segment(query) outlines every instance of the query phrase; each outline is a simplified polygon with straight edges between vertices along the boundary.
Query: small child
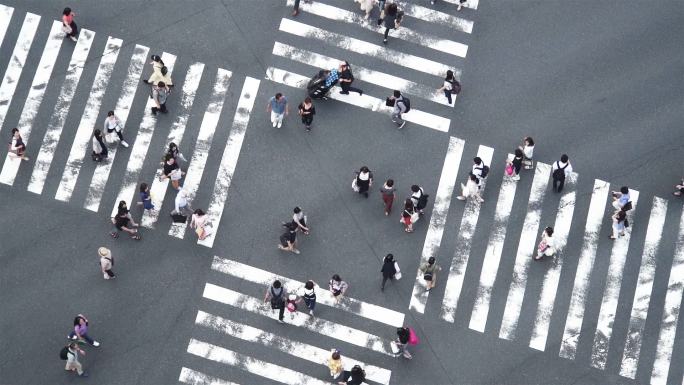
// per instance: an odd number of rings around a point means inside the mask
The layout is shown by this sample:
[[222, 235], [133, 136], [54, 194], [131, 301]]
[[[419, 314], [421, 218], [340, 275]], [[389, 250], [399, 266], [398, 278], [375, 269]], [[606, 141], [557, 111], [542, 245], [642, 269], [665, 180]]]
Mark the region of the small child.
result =
[[343, 364], [341, 358], [340, 351], [336, 349], [331, 349], [331, 356], [328, 360], [328, 365], [330, 372], [330, 374], [333, 379], [337, 379], [343, 371]]
[[296, 294], [290, 294], [287, 299], [286, 302], [286, 309], [290, 312], [291, 316], [291, 319], [294, 319], [295, 314], [297, 310], [297, 303], [298, 298]]
[[138, 202], [138, 204], [143, 206], [144, 209], [148, 210], [152, 210], [156, 209], [152, 202], [149, 186], [145, 183], [141, 183], [140, 188], [139, 197], [140, 195], [140, 202]]
[[380, 190], [384, 204], [385, 215], [389, 217], [392, 207], [393, 201], [395, 197], [395, 192], [394, 183], [393, 179], [388, 179]]

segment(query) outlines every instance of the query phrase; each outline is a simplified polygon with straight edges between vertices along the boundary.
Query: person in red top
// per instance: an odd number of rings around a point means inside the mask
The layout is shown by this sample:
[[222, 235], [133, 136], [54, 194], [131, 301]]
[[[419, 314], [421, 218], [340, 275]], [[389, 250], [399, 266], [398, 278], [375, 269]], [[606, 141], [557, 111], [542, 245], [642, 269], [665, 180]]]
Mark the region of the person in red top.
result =
[[63, 30], [67, 35], [64, 37], [69, 37], [72, 41], [76, 42], [77, 40], [76, 36], [78, 35], [78, 27], [74, 21], [75, 13], [72, 12], [71, 8], [67, 7], [63, 11], [62, 21], [63, 25]]

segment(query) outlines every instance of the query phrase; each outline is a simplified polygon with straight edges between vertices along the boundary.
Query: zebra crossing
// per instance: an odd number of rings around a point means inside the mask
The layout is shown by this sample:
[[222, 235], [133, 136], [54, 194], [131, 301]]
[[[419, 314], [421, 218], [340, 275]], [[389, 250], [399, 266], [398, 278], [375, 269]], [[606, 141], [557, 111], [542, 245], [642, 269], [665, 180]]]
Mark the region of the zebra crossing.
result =
[[[496, 333], [499, 338], [525, 344], [538, 351], [556, 351], [560, 357], [572, 360], [587, 359], [591, 366], [600, 370], [608, 370], [606, 365], [612, 353], [620, 368], [614, 373], [629, 378], [650, 379], [650, 384], [681, 383], [676, 365], [670, 365], [674, 348], [683, 288], [681, 274], [684, 244], [684, 210], [679, 225], [679, 235], [665, 293], [655, 292], [656, 265], [663, 262], [658, 256], [668, 215], [668, 201], [653, 196], [648, 222], [640, 219], [639, 226], [646, 226], [633, 298], [625, 298], [622, 292], [630, 248], [639, 247], [632, 236], [634, 220], [644, 209], [636, 210], [640, 191], [629, 189], [633, 209], [628, 212], [628, 221], [633, 224], [626, 229], [625, 235], [613, 241], [599, 236], [603, 223], [611, 229], [610, 183], [596, 179], [588, 195], [579, 180], [579, 174], [574, 172], [567, 177], [564, 191], [559, 196], [553, 227], [556, 254], [533, 263], [542, 228], [542, 216], [549, 206], [556, 207], [553, 203], [543, 204], [545, 200], [552, 200], [550, 185], [552, 166], [539, 161], [535, 165], [521, 229], [510, 228], [509, 221], [521, 183], [503, 175], [492, 222], [480, 217], [481, 206], [491, 204], [485, 195], [498, 172], [491, 172], [480, 191], [487, 203], [467, 200], [457, 229], [453, 258], [445, 263], [440, 250], [459, 166], [466, 145], [463, 140], [451, 136], [420, 261], [436, 256], [444, 271], [449, 266], [448, 274], [442, 274], [444, 292], [439, 313], [442, 319], [451, 323], [464, 322], [470, 329], [483, 333]], [[567, 250], [566, 245], [570, 233], [583, 228], [572, 220], [578, 215], [577, 200], [585, 196], [590, 196], [581, 250]], [[418, 269], [409, 309], [423, 314], [432, 307], [428, 296], [436, 290], [428, 291]], [[569, 279], [560, 273], [576, 263], [577, 268], [573, 280], [571, 297], [567, 308], [557, 308], [561, 279]], [[482, 260], [472, 254], [473, 234], [486, 228], [490, 230]], [[604, 276], [600, 277], [594, 270], [597, 251], [610, 246], [609, 262]], [[658, 340], [644, 334], [647, 317], [660, 317], [659, 311], [663, 311]], [[492, 148], [480, 145], [476, 153], [487, 165], [500, 164]], [[614, 327], [619, 308], [631, 308], [628, 325], [617, 333]], [[507, 238], [515, 235], [516, 230], [520, 231], [517, 249], [513, 254], [503, 248]], [[531, 284], [532, 263], [544, 267], [539, 287]], [[665, 308], [650, 309], [651, 297], [665, 294]], [[577, 357], [580, 340], [591, 347], [589, 357]], [[520, 325], [522, 312], [533, 307], [531, 324]], [[586, 308], [590, 299], [600, 299], [600, 307], [595, 315]], [[475, 276], [477, 284], [475, 290], [463, 290], [467, 276]], [[563, 327], [562, 337], [552, 341], [550, 331], [553, 325]], [[513, 259], [512, 271], [501, 268], [502, 254]], [[491, 308], [496, 298], [503, 304], [503, 314], [492, 313]], [[604, 282], [599, 292], [590, 292], [591, 280]], [[508, 287], [504, 293], [493, 291], [497, 281]], [[645, 345], [657, 354], [646, 357], [640, 353]], [[625, 348], [616, 352], [611, 350], [615, 345]], [[555, 325], [563, 315], [562, 325]], [[501, 154], [510, 160], [511, 154]]]
[[[386, 363], [393, 359], [388, 343], [396, 327], [404, 324], [404, 314], [347, 296], [338, 304], [327, 288], [317, 287], [316, 291], [317, 305], [315, 317], [296, 311], [286, 318], [286, 325], [272, 323], [273, 332], [206, 311], [200, 307], [195, 318], [196, 329], [212, 330], [212, 335], [225, 336], [268, 348], [293, 357], [319, 365], [319, 370], [311, 373], [303, 373], [275, 363], [265, 361], [195, 337], [190, 338], [187, 349], [188, 354], [203, 358], [212, 364], [225, 365], [284, 384], [320, 384], [329, 383], [327, 360], [331, 353], [329, 347], [316, 346], [291, 339], [286, 328], [298, 328], [324, 336], [343, 351], [343, 363], [347, 370], [358, 364], [366, 370], [367, 381], [386, 385], [390, 383], [391, 370], [354, 358], [354, 354], [366, 350], [376, 359]], [[259, 298], [252, 296], [252, 292], [259, 296], [277, 278], [291, 294], [304, 286], [304, 282], [274, 274], [268, 271], [233, 260], [215, 256], [212, 263], [212, 270], [221, 274], [222, 285], [209, 282], [205, 283], [203, 298], [229, 308], [223, 313], [235, 317], [236, 311], [277, 320], [277, 314]], [[178, 381], [189, 384], [220, 384], [229, 383], [230, 379], [214, 378], [196, 368], [188, 368], [189, 364], [181, 368]], [[338, 318], [339, 311], [371, 322], [373, 329], [386, 331], [382, 336], [374, 334], [330, 320]], [[237, 280], [250, 283], [245, 292], [233, 290], [223, 286]]]
[[[417, 97], [421, 99], [412, 103], [411, 112], [402, 116], [406, 121], [442, 132], [448, 132], [451, 121], [448, 110], [442, 116], [426, 111], [432, 103], [440, 106], [455, 107], [456, 94], [451, 105], [439, 89], [448, 69], [453, 71], [458, 80], [463, 72], [458, 66], [462, 64], [468, 53], [467, 37], [472, 33], [474, 22], [448, 13], [438, 11], [419, 4], [400, 1], [395, 2], [406, 15], [401, 27], [390, 32], [390, 44], [383, 45], [380, 40], [385, 28], [376, 24], [379, 9], [373, 10], [373, 16], [367, 20], [351, 1], [345, 5], [316, 1], [311, 3], [301, 2], [299, 6], [301, 17], [282, 18], [279, 27], [280, 34], [274, 44], [272, 54], [298, 65], [284, 67], [272, 66], [266, 69], [266, 79], [294, 88], [305, 88], [311, 73], [322, 68], [335, 68], [340, 62], [349, 61], [354, 69], [355, 80], [377, 86], [371, 93], [358, 96], [341, 95], [339, 86], [331, 88], [330, 98], [362, 108], [390, 115], [392, 109], [385, 106], [385, 97], [391, 94], [393, 90], [399, 90], [408, 97]], [[321, 21], [332, 22], [333, 26], [324, 29], [316, 25]], [[442, 36], [424, 32], [426, 26], [439, 31]], [[331, 57], [321, 52], [344, 52], [337, 57]], [[297, 72], [303, 65], [307, 66], [306, 74]], [[360, 64], [369, 61], [374, 64], [374, 68]], [[451, 33], [445, 35], [442, 26], [448, 27]], [[288, 6], [294, 6], [294, 0], [285, 0]], [[477, 9], [477, 2], [471, 2], [471, 8]], [[287, 43], [294, 38], [295, 44]]]
[[[222, 121], [223, 106], [229, 98], [232, 72], [221, 68], [205, 70], [204, 63], [190, 63], [179, 91], [179, 102], [169, 115], [175, 116], [162, 147], [157, 152], [149, 150], [154, 138], [159, 135], [156, 129], [164, 123], [150, 111], [154, 101], [147, 97], [142, 115], [129, 116], [137, 94], [143, 96], [148, 87], [141, 85], [151, 49], [137, 43], [128, 57], [125, 41], [107, 35], [102, 51], [98, 51], [100, 36], [88, 29], [81, 29], [75, 46], [65, 41], [60, 22], [52, 21], [48, 35], [40, 34], [41, 17], [32, 13], [20, 14], [11, 7], [0, 5], [0, 44], [13, 44], [13, 52], [0, 84], [0, 128], [18, 127], [29, 152], [37, 155], [27, 163], [5, 153], [0, 174], [0, 183], [13, 187], [19, 175], [30, 174], [27, 190], [38, 195], [54, 194], [55, 199], [64, 202], [80, 204], [88, 210], [98, 213], [108, 191], [119, 189], [116, 198], [110, 202], [114, 216], [119, 201], [125, 201], [129, 208], [135, 206], [137, 188], [142, 181], [149, 182], [157, 210], [144, 212], [141, 223], [143, 227], [154, 228], [166, 224], [172, 237], [185, 238], [187, 224], [171, 224], [170, 218], [162, 222], [159, 218], [169, 183], [157, 179], [161, 172], [157, 166], [153, 172], [144, 167], [147, 159], [161, 159], [169, 142], [174, 142], [191, 155], [189, 165], [182, 165], [186, 174], [184, 188], [188, 197], [194, 199], [203, 186], [199, 185], [211, 149], [217, 147], [212, 142], [219, 123], [230, 127], [229, 137], [214, 186], [205, 186], [211, 194], [208, 207], [213, 230], [209, 236], [198, 243], [212, 248], [228, 192], [260, 81], [249, 77], [245, 77], [232, 124]], [[84, 160], [89, 152], [93, 129], [103, 123], [97, 117], [112, 109], [125, 129], [124, 134], [131, 148], [108, 147], [108, 160], [89, 168]], [[208, 91], [199, 87], [201, 79], [214, 77], [207, 107], [196, 139], [191, 143], [182, 142], [194, 105], [195, 96]], [[14, 97], [21, 80], [32, 74], [33, 78], [22, 108]], [[65, 164], [55, 161], [60, 144], [73, 134]], [[47, 108], [52, 111], [47, 126], [43, 130], [34, 123], [39, 110]], [[25, 63], [29, 53], [40, 49], [42, 53], [37, 68], [28, 68]], [[173, 74], [177, 59], [175, 55], [164, 51], [161, 56], [169, 72]], [[10, 23], [21, 23], [21, 28], [15, 42], [5, 40]], [[86, 103], [74, 102], [78, 89], [84, 89], [83, 79], [89, 79]], [[45, 92], [56, 87], [60, 88], [53, 106], [44, 105]], [[118, 99], [114, 108], [104, 104], [105, 94], [118, 91]], [[123, 175], [117, 182], [112, 174], [112, 167], [126, 161]], [[87, 191], [83, 202], [75, 202], [75, 190], [83, 185]], [[112, 84], [119, 68], [126, 68], [123, 84]], [[10, 109], [22, 111], [17, 123], [6, 120]], [[59, 55], [71, 55], [68, 64], [62, 68], [57, 64]], [[52, 186], [48, 175], [60, 173], [59, 184]], [[73, 133], [68, 115], [80, 116]], [[97, 63], [93, 79], [87, 74], [94, 66], [89, 63]], [[65, 73], [62, 83], [52, 73]], [[174, 72], [186, 70], [185, 65]]]

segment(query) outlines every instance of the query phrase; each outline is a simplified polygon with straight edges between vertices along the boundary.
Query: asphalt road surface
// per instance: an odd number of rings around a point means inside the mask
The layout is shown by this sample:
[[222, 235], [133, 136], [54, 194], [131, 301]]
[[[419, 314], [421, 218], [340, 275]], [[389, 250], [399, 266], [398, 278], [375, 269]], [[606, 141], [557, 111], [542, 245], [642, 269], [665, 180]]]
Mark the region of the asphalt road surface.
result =
[[[77, 43], [65, 38], [57, 21], [65, 4], [38, 0], [4, 0], [0, 9], [0, 136], [7, 142], [17, 126], [26, 142], [28, 161], [13, 159], [0, 147], [0, 328], [3, 332], [0, 371], [1, 385], [87, 382], [101, 384], [330, 384], [326, 360], [332, 348], [340, 349], [347, 368], [360, 361], [370, 384], [682, 384], [684, 352], [683, 323], [679, 318], [684, 281], [684, 211], [672, 187], [681, 178], [684, 15], [681, 2], [592, 1], [471, 1], [458, 13], [454, 0], [398, 2], [407, 17], [384, 45], [376, 6], [367, 22], [357, 3], [347, 0], [302, 1], [300, 15], [292, 16], [292, 1], [72, 1], [80, 31]], [[185, 156], [183, 186], [194, 206], [210, 213], [212, 236], [199, 243], [193, 230], [170, 221], [176, 192], [157, 178], [164, 147], [174, 140]], [[335, 87], [329, 100], [317, 101], [312, 132], [306, 132], [296, 113], [307, 80], [321, 68], [333, 68], [341, 59], [351, 62], [362, 95], [340, 95]], [[286, 315], [284, 325], [262, 300], [268, 282], [280, 277], [293, 292], [310, 278], [319, 284], [315, 318], [301, 311]], [[90, 377], [83, 380], [64, 370], [58, 355], [77, 313], [88, 315], [91, 334], [102, 346], [87, 347], [82, 362]], [[109, 109], [121, 117], [129, 147], [111, 146], [108, 162], [96, 164], [89, 159], [92, 129], [100, 128]], [[140, 81], [150, 75], [149, 55], [161, 54], [175, 82], [166, 114], [152, 115], [148, 87]], [[304, 208], [312, 233], [298, 236], [299, 255], [277, 250], [278, 238], [295, 205]], [[527, 134], [536, 140], [535, 169], [523, 171], [519, 182], [504, 177], [505, 160]], [[491, 167], [480, 204], [455, 200], [477, 154]], [[610, 241], [611, 192], [628, 185], [633, 206], [625, 236]], [[398, 220], [411, 184], [418, 184], [431, 196], [425, 213], [408, 235]], [[127, 200], [143, 240], [110, 237], [110, 214], [119, 200]], [[412, 327], [420, 338], [411, 360], [392, 357], [390, 343], [401, 324]], [[395, 88], [412, 100], [407, 125], [398, 131], [383, 103]], [[567, 152], [574, 170], [561, 194], [550, 191], [551, 164]], [[277, 91], [289, 98], [289, 113], [281, 129], [272, 127], [265, 106]], [[387, 252], [397, 258], [404, 277], [380, 292], [380, 265]], [[532, 256], [545, 226], [554, 226], [557, 254], [534, 263]], [[438, 91], [446, 68], [454, 69], [464, 88], [452, 106]], [[353, 173], [365, 164], [374, 172], [374, 182], [368, 199], [351, 191]], [[426, 293], [418, 264], [433, 255], [441, 267], [434, 290]], [[384, 217], [379, 188], [387, 177], [396, 180], [397, 197], [392, 215]], [[113, 251], [117, 278], [106, 282], [99, 271], [97, 249], [103, 245]], [[335, 305], [326, 284], [335, 272], [350, 284], [344, 300]], [[136, 191], [140, 182], [151, 184], [157, 212], [143, 214]]]

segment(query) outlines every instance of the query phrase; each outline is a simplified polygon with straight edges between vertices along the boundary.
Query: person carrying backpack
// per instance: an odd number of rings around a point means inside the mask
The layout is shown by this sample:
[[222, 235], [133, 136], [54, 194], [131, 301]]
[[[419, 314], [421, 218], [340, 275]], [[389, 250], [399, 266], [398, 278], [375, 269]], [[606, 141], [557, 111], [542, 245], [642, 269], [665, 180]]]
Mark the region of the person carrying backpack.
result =
[[364, 383], [366, 376], [365, 372], [360, 365], [354, 365], [350, 371], [346, 370], [342, 372], [342, 377], [341, 375], [343, 381], [338, 382], [339, 385], [360, 385]]
[[406, 121], [402, 119], [402, 114], [409, 112], [411, 107], [409, 99], [404, 97], [399, 90], [394, 90], [392, 97], [388, 98], [388, 102], [393, 103], [392, 121], [396, 124], [398, 129], [402, 129], [405, 125]]
[[278, 318], [279, 323], [284, 323], [284, 317], [285, 305], [287, 296], [287, 292], [279, 280], [275, 280], [271, 286], [267, 290], [264, 298], [264, 302], [270, 302], [271, 309], [279, 311]]
[[437, 89], [438, 92], [443, 92], [447, 99], [449, 105], [453, 105], [452, 95], [457, 95], [461, 90], [461, 86], [457, 79], [456, 79], [452, 70], [447, 70], [445, 79], [444, 79], [442, 87]]
[[490, 169], [489, 166], [485, 165], [483, 161], [480, 157], [474, 157], [473, 160], [473, 164], [471, 174], [476, 176], [478, 180], [478, 184], [484, 179], [488, 176], [488, 173]]
[[413, 202], [415, 208], [421, 216], [424, 214], [424, 209], [427, 205], [429, 195], [424, 193], [423, 188], [417, 185], [412, 185], [411, 188], [412, 193], [411, 198]]
[[70, 371], [76, 371], [80, 377], [88, 377], [88, 375], [83, 369], [81, 364], [78, 360], [78, 354], [85, 355], [84, 351], [78, 347], [77, 343], [71, 341], [71, 343], [63, 347], [60, 353], [60, 359], [67, 361], [65, 365], [65, 370]]
[[563, 189], [566, 177], [572, 173], [572, 166], [569, 161], [568, 155], [562, 154], [560, 161], [554, 162], [552, 167], [553, 187], [554, 192], [560, 193]]

